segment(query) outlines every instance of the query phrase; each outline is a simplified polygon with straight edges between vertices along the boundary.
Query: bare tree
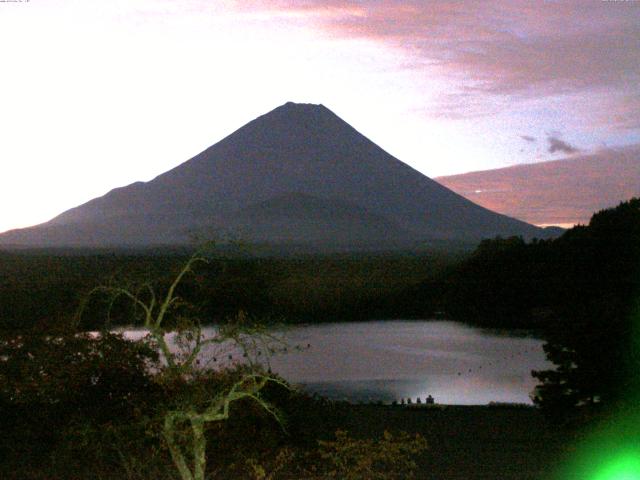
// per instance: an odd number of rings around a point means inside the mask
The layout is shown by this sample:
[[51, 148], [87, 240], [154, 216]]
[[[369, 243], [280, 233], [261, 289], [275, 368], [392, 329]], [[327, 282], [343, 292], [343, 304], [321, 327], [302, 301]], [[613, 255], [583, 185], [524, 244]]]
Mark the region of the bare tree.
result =
[[[197, 383], [202, 377], [203, 368], [198, 365], [207, 345], [215, 345], [219, 356], [222, 350], [237, 352], [246, 365], [240, 372], [240, 377], [229, 387], [223, 388], [204, 399], [194, 398], [163, 412], [162, 434], [174, 463], [182, 480], [204, 480], [207, 466], [207, 443], [205, 433], [208, 424], [228, 420], [231, 404], [243, 399], [253, 400], [281, 424], [282, 419], [278, 411], [260, 395], [268, 383], [276, 383], [288, 388], [286, 383], [269, 374], [265, 374], [259, 355], [268, 363], [268, 352], [272, 350], [271, 344], [281, 341], [263, 327], [247, 322], [244, 313], [240, 312], [234, 322], [219, 327], [215, 333], [207, 337], [203, 332], [199, 319], [182, 317], [178, 327], [167, 327], [167, 318], [183, 302], [175, 291], [186, 275], [192, 272], [196, 264], [209, 262], [202, 254], [197, 253], [189, 259], [176, 276], [163, 295], [159, 295], [153, 285], [147, 283], [136, 289], [116, 286], [99, 286], [88, 295], [105, 294], [109, 299], [109, 311], [118, 298], [124, 297], [142, 314], [143, 326], [148, 333], [145, 339], [157, 348], [164, 362], [157, 373], [159, 381], [172, 382]], [[172, 348], [172, 340], [177, 348]]]

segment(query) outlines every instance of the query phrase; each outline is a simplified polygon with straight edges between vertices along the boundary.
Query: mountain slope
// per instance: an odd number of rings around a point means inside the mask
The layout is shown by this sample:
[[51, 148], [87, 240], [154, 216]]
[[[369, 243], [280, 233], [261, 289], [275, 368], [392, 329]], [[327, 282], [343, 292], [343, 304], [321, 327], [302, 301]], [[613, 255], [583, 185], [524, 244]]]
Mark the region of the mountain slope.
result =
[[516, 217], [537, 225], [572, 225], [578, 223], [587, 224], [592, 214], [596, 211], [614, 206], [621, 202], [640, 195], [640, 145], [630, 147], [605, 150], [595, 154], [542, 163], [522, 165], [505, 168], [436, 178], [437, 181], [472, 201], [492, 210]]
[[[331, 242], [356, 245], [363, 240], [372, 245], [404, 244], [409, 245], [433, 239], [474, 240], [499, 235], [545, 236], [543, 231], [523, 222], [491, 212], [468, 201], [391, 156], [322, 105], [288, 103], [254, 120], [190, 160], [146, 183], [140, 182], [118, 189], [65, 212], [45, 224], [0, 235], [0, 244], [44, 246], [102, 246], [174, 244], [187, 242], [191, 233], [214, 231], [218, 234], [236, 233], [251, 241], [304, 241], [310, 244]], [[300, 222], [302, 217], [315, 218], [323, 220], [311, 229], [311, 222]], [[278, 220], [269, 226], [268, 217], [278, 211]], [[299, 207], [287, 209], [287, 198]]]

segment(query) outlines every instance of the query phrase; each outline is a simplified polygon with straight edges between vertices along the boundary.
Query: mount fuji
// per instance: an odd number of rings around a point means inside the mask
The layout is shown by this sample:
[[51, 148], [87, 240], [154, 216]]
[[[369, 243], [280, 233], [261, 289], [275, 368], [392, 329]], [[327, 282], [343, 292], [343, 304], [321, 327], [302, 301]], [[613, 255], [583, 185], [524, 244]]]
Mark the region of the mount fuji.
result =
[[193, 236], [234, 236], [250, 242], [274, 244], [297, 244], [325, 248], [404, 248], [442, 240], [473, 242], [489, 237], [519, 235], [526, 238], [550, 236], [551, 232], [483, 208], [448, 189], [390, 155], [322, 105], [287, 103], [255, 119], [193, 158], [145, 183], [139, 182], [113, 190], [105, 195], [64, 212], [46, 223], [0, 234], [0, 245], [28, 247], [139, 247], [187, 244]]

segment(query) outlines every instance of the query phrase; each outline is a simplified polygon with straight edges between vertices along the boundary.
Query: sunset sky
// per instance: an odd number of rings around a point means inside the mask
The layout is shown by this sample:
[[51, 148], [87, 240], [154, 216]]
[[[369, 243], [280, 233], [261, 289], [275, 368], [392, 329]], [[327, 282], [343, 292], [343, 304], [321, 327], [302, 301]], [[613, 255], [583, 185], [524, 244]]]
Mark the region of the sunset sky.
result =
[[640, 143], [640, 1], [459, 1], [305, 0], [301, 1], [153, 0], [7, 0], [0, 2], [0, 158], [3, 164], [0, 179], [0, 231], [43, 222], [63, 211], [115, 188], [139, 180], [147, 181], [195, 155], [249, 121], [288, 101], [322, 103], [394, 156], [430, 177], [554, 159]]

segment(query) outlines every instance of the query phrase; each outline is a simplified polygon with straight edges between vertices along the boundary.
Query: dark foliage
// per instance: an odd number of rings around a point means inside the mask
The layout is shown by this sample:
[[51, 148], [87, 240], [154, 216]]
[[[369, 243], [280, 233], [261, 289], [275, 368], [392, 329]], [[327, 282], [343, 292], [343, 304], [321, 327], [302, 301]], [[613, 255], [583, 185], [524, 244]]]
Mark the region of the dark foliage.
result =
[[[70, 328], [71, 319], [88, 292], [95, 286], [112, 282], [122, 284], [133, 279], [140, 281], [169, 281], [173, 272], [180, 267], [186, 257], [182, 255], [146, 255], [91, 253], [85, 252], [74, 255], [43, 251], [22, 253], [21, 252], [0, 252], [0, 331], [50, 331]], [[98, 305], [94, 305], [95, 310], [83, 316], [84, 324], [77, 326], [85, 330], [98, 330], [104, 327], [105, 304], [101, 311]], [[114, 320], [130, 322], [123, 314], [119, 316], [116, 308]]]
[[603, 405], [609, 408], [632, 400], [631, 392], [638, 392], [640, 317], [640, 199], [633, 199], [614, 208], [594, 214], [588, 226], [576, 226], [555, 240], [525, 242], [517, 237], [483, 241], [470, 257], [440, 276], [422, 284], [422, 295], [440, 297], [440, 308], [453, 318], [488, 327], [535, 329], [547, 339], [545, 349], [548, 359], [556, 365], [557, 369], [533, 373], [541, 382], [534, 401], [555, 418], [568, 418], [572, 412], [598, 411]]
[[484, 326], [513, 328], [526, 327], [535, 327], [536, 315], [552, 304], [548, 289], [550, 268], [554, 261], [551, 251], [551, 241], [534, 241], [528, 244], [519, 237], [484, 240], [469, 258], [453, 268], [438, 281], [426, 286], [434, 288], [441, 294], [442, 309], [453, 318]]
[[100, 450], [95, 442], [87, 443], [87, 432], [100, 432], [104, 435], [118, 426], [129, 428], [132, 423], [138, 423], [147, 401], [153, 396], [154, 386], [147, 368], [157, 360], [157, 354], [143, 345], [130, 342], [118, 335], [107, 333], [100, 335], [60, 333], [41, 334], [32, 332], [12, 336], [4, 335], [0, 340], [0, 457], [5, 459], [0, 468], [0, 475], [7, 479], [10, 472], [26, 472], [31, 471], [64, 470], [70, 465], [63, 460], [71, 453], [73, 458], [73, 469], [77, 470], [83, 462], [94, 462]]
[[581, 406], [584, 412], [595, 413], [602, 409], [625, 408], [632, 406], [637, 400], [640, 370], [640, 352], [638, 338], [640, 331], [640, 216], [640, 199], [633, 199], [614, 208], [595, 213], [589, 225], [572, 229], [553, 244], [560, 255], [555, 274], [558, 279], [554, 285], [556, 301], [554, 308], [557, 318], [547, 331], [548, 342], [545, 346], [547, 357], [557, 366], [556, 370], [533, 373], [541, 382], [535, 401], [552, 413], [565, 416], [569, 407]]
[[[205, 323], [220, 322], [242, 310], [254, 316], [289, 322], [314, 322], [418, 317], [433, 312], [432, 298], [417, 294], [419, 283], [431, 277], [459, 257], [440, 253], [404, 254], [356, 254], [284, 257], [265, 257], [233, 256], [222, 253], [207, 265], [199, 265], [196, 276], [186, 278], [180, 286], [179, 295], [196, 308], [197, 316]], [[128, 253], [99, 254], [88, 252], [63, 255], [47, 252], [14, 253], [0, 252], [0, 331], [68, 328], [76, 311], [91, 289], [98, 285], [131, 286], [151, 282], [162, 292], [188, 257], [178, 253], [157, 253], [153, 255], [135, 255]], [[93, 300], [82, 316], [82, 323], [76, 326], [82, 330], [103, 329], [109, 308], [111, 325], [131, 325], [136, 319], [130, 303], [123, 298], [113, 306], [101, 299]]]

